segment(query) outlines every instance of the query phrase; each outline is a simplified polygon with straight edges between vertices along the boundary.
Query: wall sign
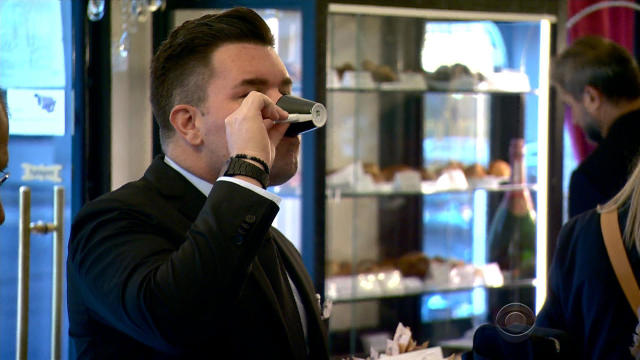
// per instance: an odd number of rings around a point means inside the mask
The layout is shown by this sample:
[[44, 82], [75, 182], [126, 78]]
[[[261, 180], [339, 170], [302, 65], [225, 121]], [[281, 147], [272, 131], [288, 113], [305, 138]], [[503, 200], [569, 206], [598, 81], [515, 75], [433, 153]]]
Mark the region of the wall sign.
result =
[[21, 178], [22, 181], [38, 181], [43, 182], [48, 181], [56, 183], [62, 182], [62, 179], [60, 175], [62, 168], [62, 164], [44, 165], [42, 164], [38, 165], [26, 163], [22, 163], [21, 165], [23, 169], [23, 174]]

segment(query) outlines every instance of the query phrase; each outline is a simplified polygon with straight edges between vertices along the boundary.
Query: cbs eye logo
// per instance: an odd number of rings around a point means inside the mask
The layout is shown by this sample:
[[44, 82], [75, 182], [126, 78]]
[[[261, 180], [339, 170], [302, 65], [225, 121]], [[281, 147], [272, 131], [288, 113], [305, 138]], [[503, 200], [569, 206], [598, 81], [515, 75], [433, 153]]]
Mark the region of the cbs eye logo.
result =
[[532, 310], [526, 305], [519, 303], [511, 303], [501, 308], [496, 317], [496, 326], [500, 332], [500, 335], [506, 340], [510, 342], [519, 342], [524, 340], [529, 337], [535, 326], [535, 316]]

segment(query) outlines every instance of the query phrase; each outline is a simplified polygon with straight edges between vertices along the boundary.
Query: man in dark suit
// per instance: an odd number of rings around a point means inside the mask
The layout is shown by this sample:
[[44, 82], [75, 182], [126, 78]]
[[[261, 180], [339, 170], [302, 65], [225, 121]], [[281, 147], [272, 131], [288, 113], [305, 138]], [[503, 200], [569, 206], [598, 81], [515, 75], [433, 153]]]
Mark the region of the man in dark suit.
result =
[[570, 181], [569, 196], [569, 216], [572, 217], [606, 202], [622, 188], [631, 173], [640, 148], [640, 142], [635, 134], [640, 133], [640, 72], [634, 59], [623, 47], [609, 40], [594, 36], [587, 36], [577, 40], [555, 59], [552, 70], [552, 79], [562, 99], [571, 109], [572, 120], [583, 129], [588, 139], [598, 144], [597, 148], [573, 171]]
[[291, 91], [291, 81], [283, 64], [273, 48], [274, 40], [265, 22], [250, 9], [237, 8], [217, 15], [209, 15], [184, 23], [171, 34], [153, 58], [151, 73], [151, 101], [165, 155], [156, 158], [141, 178], [86, 205], [78, 214], [72, 227], [68, 258], [68, 303], [72, 352], [79, 358], [105, 358], [328, 359], [326, 335], [313, 285], [297, 251], [283, 235], [270, 225], [278, 211], [279, 198], [264, 190], [268, 184], [281, 184], [296, 174], [299, 137], [283, 137], [288, 125], [273, 123], [289, 115], [274, 104], [278, 99]]

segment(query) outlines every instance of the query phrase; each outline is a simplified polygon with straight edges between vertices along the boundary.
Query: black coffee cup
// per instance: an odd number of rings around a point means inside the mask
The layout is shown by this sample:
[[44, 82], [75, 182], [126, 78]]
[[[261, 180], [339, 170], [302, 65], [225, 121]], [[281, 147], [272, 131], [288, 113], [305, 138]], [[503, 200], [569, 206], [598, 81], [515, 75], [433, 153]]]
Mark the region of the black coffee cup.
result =
[[275, 103], [281, 108], [289, 113], [289, 119], [277, 121], [276, 123], [290, 123], [289, 127], [284, 136], [292, 137], [302, 133], [314, 130], [325, 125], [327, 118], [327, 111], [324, 105], [310, 100], [290, 95], [284, 95]]

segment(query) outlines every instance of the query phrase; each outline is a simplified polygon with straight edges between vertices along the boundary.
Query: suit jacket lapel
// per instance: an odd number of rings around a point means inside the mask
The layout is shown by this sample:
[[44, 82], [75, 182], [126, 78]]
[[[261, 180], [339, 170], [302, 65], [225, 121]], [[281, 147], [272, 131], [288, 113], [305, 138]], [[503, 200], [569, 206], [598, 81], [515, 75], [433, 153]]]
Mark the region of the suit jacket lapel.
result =
[[320, 309], [312, 281], [308, 274], [304, 265], [292, 244], [280, 233], [276, 229], [276, 234], [274, 237], [276, 245], [283, 255], [282, 257], [289, 274], [297, 288], [307, 314], [307, 321], [310, 352], [312, 358], [326, 359], [328, 356], [328, 347], [326, 331], [324, 324], [321, 318]]
[[253, 262], [251, 273], [254, 277], [266, 295], [266, 299], [271, 306], [273, 311], [278, 314], [278, 317], [282, 326], [282, 331], [285, 332], [289, 341], [291, 355], [293, 356], [301, 351], [299, 350], [305, 348], [304, 338], [303, 334], [294, 334], [286, 322], [276, 295], [269, 279], [257, 257]]

